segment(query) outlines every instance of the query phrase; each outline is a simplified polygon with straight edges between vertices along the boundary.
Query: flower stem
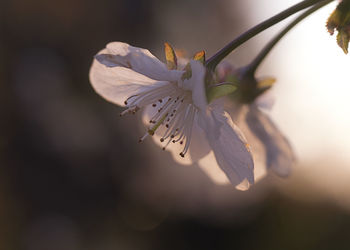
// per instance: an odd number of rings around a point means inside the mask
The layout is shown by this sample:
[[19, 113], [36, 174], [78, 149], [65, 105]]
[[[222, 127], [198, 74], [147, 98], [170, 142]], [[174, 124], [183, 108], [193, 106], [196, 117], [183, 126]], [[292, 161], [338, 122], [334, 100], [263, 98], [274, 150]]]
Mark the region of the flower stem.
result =
[[315, 5], [303, 13], [299, 16], [292, 22], [286, 27], [275, 37], [267, 44], [257, 56], [247, 67], [249, 72], [253, 74], [253, 76], [255, 72], [258, 67], [268, 54], [279, 41], [295, 26], [301, 21], [307, 17], [314, 12], [318, 10], [333, 1], [334, 0], [323, 0], [323, 1]]
[[320, 2], [322, 2], [325, 0], [305, 0], [289, 8], [274, 16], [255, 26], [244, 33], [232, 41], [214, 55], [206, 61], [206, 66], [209, 70], [214, 71], [219, 62], [235, 49], [241, 45], [245, 42], [261, 32], [277, 23], [294, 14], [302, 10]]

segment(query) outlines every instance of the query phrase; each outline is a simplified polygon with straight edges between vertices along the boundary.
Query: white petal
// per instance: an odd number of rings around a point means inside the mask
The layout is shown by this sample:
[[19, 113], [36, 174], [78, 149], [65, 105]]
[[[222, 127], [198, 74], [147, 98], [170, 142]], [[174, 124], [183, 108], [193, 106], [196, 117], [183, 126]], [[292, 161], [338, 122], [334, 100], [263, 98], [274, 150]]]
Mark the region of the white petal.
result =
[[192, 136], [189, 151], [189, 153], [192, 161], [195, 162], [199, 161], [200, 159], [204, 157], [211, 151], [211, 147], [210, 147], [204, 130], [199, 126], [198, 121], [198, 117], [197, 115], [193, 124], [192, 132]]
[[204, 80], [205, 76], [205, 69], [203, 65], [198, 61], [191, 60], [190, 62], [192, 73], [191, 79], [185, 80], [183, 84], [184, 88], [192, 91], [192, 100], [194, 105], [198, 108], [204, 112], [207, 106], [207, 102], [205, 90], [205, 84]]
[[265, 147], [262, 143], [251, 130], [247, 123], [246, 117], [249, 111], [249, 107], [250, 106], [246, 105], [235, 104], [226, 109], [234, 122], [240, 129], [249, 143], [253, 157], [254, 163], [254, 173], [255, 183], [261, 179], [266, 176], [267, 172], [266, 159], [266, 152]]
[[[265, 156], [264, 148], [261, 142], [257, 140], [254, 134], [250, 130], [245, 120], [248, 109], [246, 105], [235, 105], [235, 109], [230, 109], [230, 114], [239, 128], [250, 143], [251, 151], [253, 155], [254, 163], [254, 178], [255, 182], [262, 178], [266, 175]], [[210, 154], [199, 160], [199, 165], [204, 172], [208, 175], [213, 182], [220, 185], [227, 184], [230, 182], [224, 172], [218, 166], [213, 151]], [[243, 191], [249, 189], [249, 183], [246, 179], [243, 182], [236, 186], [237, 189]], [[217, 99], [219, 100], [214, 101], [214, 104], [223, 100]]]
[[127, 98], [140, 92], [157, 86], [165, 84], [170, 84], [167, 82], [155, 81], [128, 68], [120, 67], [109, 68], [100, 63], [96, 60], [94, 60], [90, 70], [90, 81], [96, 92], [102, 96], [109, 101], [121, 106], [124, 106], [124, 102]]
[[148, 50], [131, 46], [125, 43], [117, 42], [108, 43], [105, 51], [99, 53], [95, 58], [101, 63], [109, 67], [113, 67], [120, 66], [132, 69], [133, 70], [152, 79], [162, 81], [176, 81], [182, 77], [183, 71], [172, 70], [168, 70], [165, 64], [163, 63], [154, 56]]
[[254, 165], [252, 156], [248, 148], [246, 141], [237, 126], [232, 121], [228, 114], [218, 109], [214, 109], [206, 113], [201, 115], [202, 120], [201, 125], [204, 130], [205, 130], [209, 144], [214, 152], [216, 160], [219, 166], [226, 174], [231, 183], [236, 186], [247, 180], [250, 184], [254, 184]]
[[275, 125], [269, 117], [261, 111], [258, 108], [255, 104], [252, 104], [249, 111], [247, 115], [247, 123], [252, 132], [262, 142], [265, 147], [266, 153], [266, 165], [270, 168], [280, 176], [284, 177], [290, 174], [292, 164], [295, 162], [295, 157], [291, 146], [288, 141]]

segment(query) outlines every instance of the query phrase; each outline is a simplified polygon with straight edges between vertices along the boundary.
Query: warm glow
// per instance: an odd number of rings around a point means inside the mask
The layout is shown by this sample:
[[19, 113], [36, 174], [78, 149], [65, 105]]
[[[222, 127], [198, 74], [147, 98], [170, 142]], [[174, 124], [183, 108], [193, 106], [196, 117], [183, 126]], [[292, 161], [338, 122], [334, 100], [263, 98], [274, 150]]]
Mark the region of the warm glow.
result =
[[[350, 174], [350, 133], [348, 133], [350, 126], [350, 117], [349, 113], [350, 101], [349, 95], [350, 91], [349, 69], [350, 63], [350, 55], [344, 55], [343, 51], [336, 45], [335, 36], [331, 37], [327, 32], [324, 24], [336, 5], [336, 1], [309, 17], [284, 38], [267, 59], [259, 73], [276, 76], [277, 83], [274, 89], [276, 100], [272, 113], [274, 119], [288, 136], [294, 147], [298, 157], [300, 165], [307, 163], [308, 168], [297, 168], [294, 172], [299, 176], [301, 171], [311, 182], [336, 195], [339, 200], [348, 199], [349, 193], [344, 191], [349, 190], [350, 186], [349, 178]], [[275, 5], [271, 6], [270, 1], [266, 0], [250, 6], [255, 9], [254, 15], [256, 23], [299, 1], [273, 1]]]

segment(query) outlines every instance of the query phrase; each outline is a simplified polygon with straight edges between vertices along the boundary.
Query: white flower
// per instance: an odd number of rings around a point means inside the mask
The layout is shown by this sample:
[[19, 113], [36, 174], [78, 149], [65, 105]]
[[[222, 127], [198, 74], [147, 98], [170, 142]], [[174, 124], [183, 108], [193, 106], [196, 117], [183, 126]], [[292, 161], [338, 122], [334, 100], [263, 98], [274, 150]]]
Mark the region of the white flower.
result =
[[164, 148], [171, 151], [176, 159], [183, 163], [190, 163], [195, 162], [209, 154], [215, 156], [212, 167], [220, 167], [232, 184], [242, 189], [243, 184], [245, 189], [254, 182], [254, 171], [253, 160], [247, 144], [239, 129], [233, 123], [230, 117], [220, 106], [207, 104], [204, 79], [206, 72], [204, 67], [200, 61], [204, 55], [198, 54], [196, 60], [191, 60], [187, 66], [178, 71], [176, 57], [172, 48], [166, 43], [166, 53], [167, 65], [161, 62], [147, 50], [130, 46], [124, 43], [114, 42], [109, 44], [96, 56], [90, 71], [90, 80], [96, 92], [109, 101], [121, 106], [126, 106], [126, 110], [121, 115], [134, 113], [145, 107], [144, 121], [148, 123], [147, 133], [141, 137], [140, 142], [150, 135]]
[[[225, 109], [229, 114], [234, 122], [244, 134], [251, 148], [254, 161], [254, 176], [256, 182], [262, 178], [271, 170], [280, 177], [286, 177], [290, 174], [292, 165], [295, 163], [295, 156], [292, 148], [286, 137], [280, 131], [265, 111], [271, 110], [274, 100], [269, 91], [256, 98], [252, 103], [244, 103], [231, 100], [227, 98], [224, 99]], [[201, 166], [217, 183], [228, 183], [228, 179], [217, 171], [209, 166], [207, 159], [203, 158]], [[230, 64], [222, 63], [217, 69], [219, 81], [225, 81], [228, 75], [234, 76], [238, 74]], [[271, 87], [275, 80], [271, 78], [267, 78], [256, 83], [258, 88]]]

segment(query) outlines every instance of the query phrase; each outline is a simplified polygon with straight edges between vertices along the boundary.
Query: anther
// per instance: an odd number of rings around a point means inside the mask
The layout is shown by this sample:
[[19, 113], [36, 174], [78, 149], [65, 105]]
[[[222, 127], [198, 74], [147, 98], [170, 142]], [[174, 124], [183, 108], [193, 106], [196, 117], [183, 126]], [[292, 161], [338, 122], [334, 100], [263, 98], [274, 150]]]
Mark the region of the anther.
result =
[[157, 100], [161, 103], [162, 103], [162, 99]]
[[164, 138], [160, 138], [160, 142], [164, 142]]
[[184, 158], [185, 155], [184, 155], [181, 151], [180, 156]]
[[156, 104], [152, 104], [153, 107], [156, 107]]
[[150, 134], [148, 133], [147, 132], [144, 136], [139, 138], [139, 143], [143, 142], [145, 138]]
[[181, 146], [183, 143], [183, 141], [180, 141]]

